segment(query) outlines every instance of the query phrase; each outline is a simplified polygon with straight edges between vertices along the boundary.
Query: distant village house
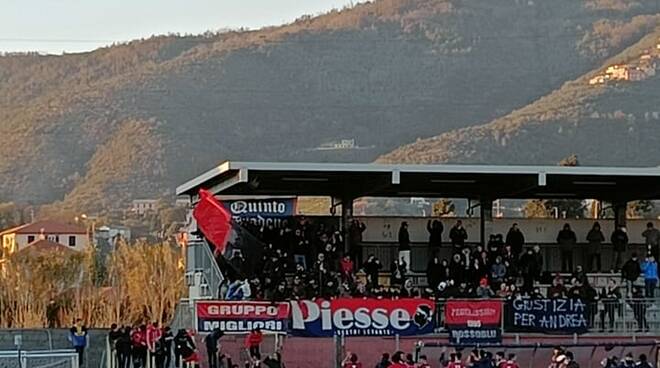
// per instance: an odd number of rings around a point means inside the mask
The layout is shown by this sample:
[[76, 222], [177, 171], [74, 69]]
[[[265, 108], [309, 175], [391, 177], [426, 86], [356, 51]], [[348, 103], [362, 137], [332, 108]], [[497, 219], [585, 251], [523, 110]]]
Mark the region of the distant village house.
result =
[[86, 229], [78, 226], [50, 221], [40, 221], [8, 229], [0, 232], [0, 241], [2, 253], [0, 259], [22, 250], [34, 244], [39, 245], [35, 248], [45, 249], [50, 245], [59, 245], [75, 251], [84, 251], [89, 245], [89, 237]]

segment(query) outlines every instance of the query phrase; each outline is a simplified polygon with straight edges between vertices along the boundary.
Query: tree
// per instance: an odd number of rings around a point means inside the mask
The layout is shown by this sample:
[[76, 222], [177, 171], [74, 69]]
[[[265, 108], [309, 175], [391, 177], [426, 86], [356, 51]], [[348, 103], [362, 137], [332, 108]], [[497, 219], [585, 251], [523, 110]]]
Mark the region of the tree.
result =
[[433, 203], [432, 212], [433, 217], [453, 216], [455, 213], [455, 206], [452, 201], [444, 198], [442, 198]]
[[546, 201], [538, 199], [534, 199], [527, 202], [523, 210], [525, 217], [530, 218], [546, 218], [550, 217], [550, 213], [546, 207]]

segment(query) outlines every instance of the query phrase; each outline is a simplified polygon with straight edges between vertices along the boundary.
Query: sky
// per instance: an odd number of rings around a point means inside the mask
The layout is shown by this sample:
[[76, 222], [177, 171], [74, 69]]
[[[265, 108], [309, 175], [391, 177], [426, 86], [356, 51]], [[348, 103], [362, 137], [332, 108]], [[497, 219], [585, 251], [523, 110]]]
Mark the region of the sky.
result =
[[347, 0], [2, 0], [0, 15], [0, 52], [34, 51], [56, 54], [87, 51], [116, 42], [127, 41], [172, 32], [197, 34], [209, 30], [245, 27], [255, 29], [270, 25], [277, 25], [290, 22], [304, 14], [316, 14], [358, 2]]

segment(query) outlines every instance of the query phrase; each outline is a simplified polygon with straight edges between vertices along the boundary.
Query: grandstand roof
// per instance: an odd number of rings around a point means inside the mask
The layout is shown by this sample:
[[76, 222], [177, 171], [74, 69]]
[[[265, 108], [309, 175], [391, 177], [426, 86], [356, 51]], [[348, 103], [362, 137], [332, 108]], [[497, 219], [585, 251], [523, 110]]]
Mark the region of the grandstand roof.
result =
[[383, 197], [426, 197], [487, 198], [590, 198], [606, 200], [660, 199], [660, 168], [581, 167], [547, 166], [448, 165], [411, 165], [328, 163], [295, 163], [239, 162], [227, 161], [178, 187], [176, 191], [177, 195], [191, 195], [195, 201], [199, 188], [210, 189], [214, 194], [235, 195], [268, 195], [327, 196], [357, 198], [366, 196]]

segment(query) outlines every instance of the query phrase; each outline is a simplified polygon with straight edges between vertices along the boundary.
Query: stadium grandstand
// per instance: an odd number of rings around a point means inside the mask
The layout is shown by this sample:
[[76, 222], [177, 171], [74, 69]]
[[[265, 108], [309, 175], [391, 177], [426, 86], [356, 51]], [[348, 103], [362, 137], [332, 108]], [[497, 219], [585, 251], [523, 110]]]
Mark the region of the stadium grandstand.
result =
[[[318, 299], [340, 301], [353, 297], [378, 304], [393, 299], [402, 305], [411, 300], [432, 300], [434, 340], [427, 343], [425, 353], [437, 360], [444, 351], [436, 347], [451, 345], [463, 347], [495, 343], [530, 360], [530, 366], [538, 365], [537, 349], [566, 343], [569, 335], [578, 360], [606, 359], [614, 346], [621, 347], [620, 358], [625, 351], [655, 353], [655, 339], [660, 332], [660, 300], [656, 299], [658, 246], [660, 241], [659, 220], [626, 218], [627, 203], [660, 198], [660, 168], [563, 167], [559, 166], [406, 165], [362, 164], [227, 162], [177, 187], [177, 196], [187, 196], [195, 207], [200, 200], [200, 189], [208, 190], [220, 200], [232, 217], [232, 233], [228, 248], [219, 252], [191, 217], [190, 232], [186, 238], [187, 270], [189, 297], [179, 310], [176, 323], [205, 331], [197, 301], [291, 303], [292, 324], [296, 326], [296, 307]], [[609, 204], [613, 215], [608, 218], [510, 218], [494, 216], [494, 202], [501, 199], [592, 200]], [[464, 198], [468, 203], [465, 217], [353, 216], [353, 203], [364, 198]], [[468, 307], [455, 304], [468, 300], [489, 303], [484, 310], [497, 310], [496, 326], [490, 332], [485, 321], [470, 321], [452, 320], [448, 311]], [[295, 199], [308, 196], [332, 198], [331, 216], [297, 216]], [[345, 350], [362, 346], [371, 355], [369, 335], [354, 328], [340, 331], [333, 325], [331, 329]], [[422, 351], [421, 332], [412, 333], [408, 330], [394, 333], [397, 348]], [[415, 323], [420, 329], [427, 309], [412, 306]], [[579, 301], [569, 307], [557, 305], [557, 300]], [[311, 328], [300, 322], [309, 336]], [[557, 336], [537, 335], [549, 331]], [[459, 328], [464, 321], [471, 326]], [[469, 308], [483, 308], [469, 303]]]

